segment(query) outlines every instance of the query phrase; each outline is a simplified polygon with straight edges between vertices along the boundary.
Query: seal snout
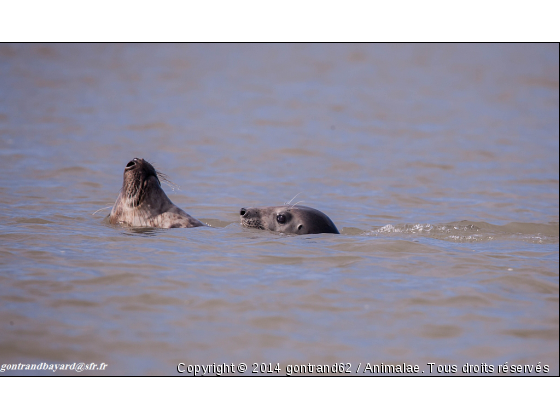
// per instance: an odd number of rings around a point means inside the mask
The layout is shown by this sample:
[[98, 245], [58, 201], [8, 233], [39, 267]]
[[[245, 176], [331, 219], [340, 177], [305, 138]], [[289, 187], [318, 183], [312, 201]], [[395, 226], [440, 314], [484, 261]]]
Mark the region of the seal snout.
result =
[[239, 213], [242, 220], [243, 219], [253, 219], [259, 217], [259, 214], [258, 209], [254, 208], [243, 208], [245, 207], [241, 208]]
[[130, 169], [134, 168], [139, 161], [139, 159], [137, 158], [135, 158], [129, 162], [126, 166], [125, 169]]
[[262, 221], [260, 215], [257, 208], [241, 208], [239, 213], [240, 217], [241, 225], [245, 227], [255, 228], [260, 229], [264, 229]]

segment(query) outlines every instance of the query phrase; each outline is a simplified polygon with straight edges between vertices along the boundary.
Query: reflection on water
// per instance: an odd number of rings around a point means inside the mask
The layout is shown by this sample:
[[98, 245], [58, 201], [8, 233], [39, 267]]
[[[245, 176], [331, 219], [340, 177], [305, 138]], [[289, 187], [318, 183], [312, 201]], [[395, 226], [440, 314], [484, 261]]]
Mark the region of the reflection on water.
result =
[[[429, 371], [428, 363], [452, 365], [493, 364], [550, 365], [549, 374], [558, 374], [559, 270], [558, 50], [556, 45], [305, 45], [0, 45], [0, 155], [2, 162], [0, 193], [0, 363], [108, 363], [105, 374], [176, 374], [177, 364], [248, 363], [274, 364], [408, 363]], [[162, 186], [174, 203], [210, 227], [187, 229], [142, 229], [108, 225], [106, 217], [119, 192], [124, 166], [133, 157], [147, 158], [174, 183]], [[342, 235], [289, 236], [240, 227], [239, 208], [280, 205], [301, 191], [296, 200], [327, 213]]]

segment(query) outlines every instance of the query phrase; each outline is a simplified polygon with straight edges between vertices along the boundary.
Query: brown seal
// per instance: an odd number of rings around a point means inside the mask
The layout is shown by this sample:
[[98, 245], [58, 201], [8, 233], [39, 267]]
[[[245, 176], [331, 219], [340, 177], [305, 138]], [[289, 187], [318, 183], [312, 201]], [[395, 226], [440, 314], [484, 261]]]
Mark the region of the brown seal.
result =
[[165, 176], [154, 169], [150, 163], [143, 159], [134, 158], [126, 166], [124, 171], [122, 188], [109, 216], [110, 224], [123, 224], [134, 227], [183, 228], [206, 226], [201, 222], [194, 218], [172, 203], [161, 187], [159, 177], [165, 180]]
[[290, 205], [283, 205], [285, 206], [271, 207], [242, 208], [240, 211], [241, 224], [245, 227], [275, 231], [290, 234], [309, 234], [330, 233], [339, 234], [337, 228], [328, 216], [318, 210], [306, 206]]

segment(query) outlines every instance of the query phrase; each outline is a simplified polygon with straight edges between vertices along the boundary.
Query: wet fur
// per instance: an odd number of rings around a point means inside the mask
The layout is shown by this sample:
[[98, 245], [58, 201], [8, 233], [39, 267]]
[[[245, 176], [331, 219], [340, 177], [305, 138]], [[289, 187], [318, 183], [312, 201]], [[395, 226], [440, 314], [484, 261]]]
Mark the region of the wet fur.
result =
[[142, 159], [134, 158], [125, 168], [122, 188], [109, 216], [110, 224], [122, 224], [135, 227], [182, 228], [205, 226], [203, 223], [194, 218], [172, 203], [161, 187], [160, 178], [169, 183], [166, 176], [155, 170], [150, 163]]

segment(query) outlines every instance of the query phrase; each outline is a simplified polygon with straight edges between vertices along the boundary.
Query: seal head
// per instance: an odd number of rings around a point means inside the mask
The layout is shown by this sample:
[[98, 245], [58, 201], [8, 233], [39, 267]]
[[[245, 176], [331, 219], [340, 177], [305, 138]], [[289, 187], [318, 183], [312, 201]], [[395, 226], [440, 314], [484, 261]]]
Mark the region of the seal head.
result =
[[254, 228], [279, 232], [289, 234], [309, 234], [330, 233], [339, 234], [337, 228], [328, 216], [318, 210], [309, 207], [295, 206], [264, 207], [244, 208], [240, 209], [240, 217], [242, 226], [250, 228]]
[[150, 163], [143, 159], [135, 158], [126, 165], [124, 172], [122, 188], [109, 216], [110, 224], [123, 224], [135, 227], [147, 227], [170, 228], [206, 226], [203, 223], [194, 218], [172, 203], [161, 187], [159, 176], [165, 180], [165, 176], [157, 171]]

